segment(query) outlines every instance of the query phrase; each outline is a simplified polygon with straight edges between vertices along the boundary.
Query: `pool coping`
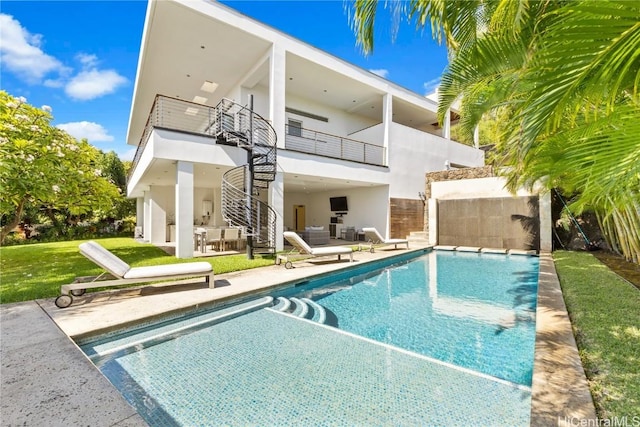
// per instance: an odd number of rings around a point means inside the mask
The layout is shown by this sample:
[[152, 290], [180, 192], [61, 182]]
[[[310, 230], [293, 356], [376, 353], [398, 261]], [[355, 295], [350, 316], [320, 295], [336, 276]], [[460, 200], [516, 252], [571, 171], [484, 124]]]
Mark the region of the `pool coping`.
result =
[[536, 313], [536, 335], [534, 369], [532, 385], [532, 393], [531, 426], [555, 426], [596, 425], [597, 420], [595, 408], [578, 351], [571, 324], [564, 301], [554, 262], [551, 253], [543, 252], [540, 255], [538, 289], [538, 297]]
[[[76, 323], [85, 323], [86, 306], [71, 311], [56, 309], [52, 299], [0, 305], [2, 341], [2, 405], [3, 421], [16, 424], [32, 424], [61, 425], [70, 420], [94, 420], [96, 425], [130, 426], [147, 425], [142, 419], [79, 349], [60, 320], [60, 313], [69, 313], [62, 318], [74, 318]], [[581, 420], [596, 420], [595, 410], [581, 363], [551, 254], [540, 253], [540, 262], [535, 354], [530, 426], [574, 425]], [[299, 282], [301, 278], [326, 274], [349, 267], [351, 263], [316, 263], [312, 262], [295, 269], [275, 272], [281, 283], [266, 287], [271, 289]], [[359, 255], [362, 260], [358, 264], [413, 252], [429, 250], [430, 245], [417, 249], [405, 250], [377, 251], [377, 255]], [[270, 266], [262, 269], [248, 270], [239, 274], [216, 275], [216, 280], [235, 282], [241, 277], [251, 276], [263, 279]], [[202, 296], [208, 291], [197, 288], [191, 290], [201, 301], [193, 303], [192, 308], [197, 308], [212, 301], [202, 302]], [[233, 299], [228, 293], [219, 292], [218, 302]], [[96, 308], [116, 302], [108, 301], [102, 304], [87, 304]], [[40, 348], [44, 350], [28, 357], [24, 354]], [[174, 307], [175, 312], [186, 309]], [[232, 286], [220, 288], [229, 291]]]

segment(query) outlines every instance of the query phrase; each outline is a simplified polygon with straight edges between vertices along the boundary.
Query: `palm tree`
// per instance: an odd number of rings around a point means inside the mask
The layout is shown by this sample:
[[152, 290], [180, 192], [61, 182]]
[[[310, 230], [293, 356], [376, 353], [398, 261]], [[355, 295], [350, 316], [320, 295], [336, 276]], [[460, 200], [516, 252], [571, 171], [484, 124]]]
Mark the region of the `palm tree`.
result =
[[[589, 208], [595, 212], [610, 246], [630, 260], [638, 263], [640, 255], [640, 4], [624, 0], [530, 1], [493, 0], [458, 1], [454, 0], [413, 0], [406, 3], [395, 2], [394, 16], [403, 16], [420, 26], [430, 24], [437, 39], [446, 41], [451, 62], [441, 79], [439, 114], [441, 119], [456, 100], [461, 99], [461, 131], [469, 136], [477, 124], [489, 115], [500, 118], [499, 134], [494, 155], [511, 187], [530, 186], [541, 181], [548, 189], [555, 188], [578, 195], [570, 207], [577, 213]], [[354, 3], [353, 25], [359, 42], [365, 52], [373, 50], [373, 28], [377, 1], [361, 0]]]

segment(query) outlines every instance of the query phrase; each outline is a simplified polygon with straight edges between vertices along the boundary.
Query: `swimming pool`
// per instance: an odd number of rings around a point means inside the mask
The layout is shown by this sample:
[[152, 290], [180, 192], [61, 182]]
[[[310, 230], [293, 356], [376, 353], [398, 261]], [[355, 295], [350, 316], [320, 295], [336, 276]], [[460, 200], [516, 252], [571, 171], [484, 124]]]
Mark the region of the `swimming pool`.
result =
[[532, 257], [437, 251], [410, 261], [320, 287], [310, 283], [304, 290], [294, 289], [282, 294], [298, 300], [307, 298], [320, 304], [329, 313], [327, 323], [352, 333], [523, 385], [530, 386], [532, 377], [537, 285], [538, 257]]
[[[341, 330], [263, 307], [272, 305], [270, 298], [122, 334], [78, 344], [151, 425], [394, 425], [441, 424], [529, 425], [531, 392], [529, 387], [533, 358], [535, 291], [537, 280], [537, 258], [434, 252], [414, 260], [405, 260], [376, 272], [358, 271], [359, 276], [331, 283], [326, 278], [274, 295], [315, 300], [327, 310], [329, 323], [337, 323]], [[521, 359], [514, 367], [491, 370], [487, 361], [496, 353], [499, 366], [512, 358]], [[499, 281], [500, 277], [509, 277], [512, 286], [505, 288]], [[478, 281], [481, 270], [491, 272]], [[513, 352], [514, 347], [529, 350]]]

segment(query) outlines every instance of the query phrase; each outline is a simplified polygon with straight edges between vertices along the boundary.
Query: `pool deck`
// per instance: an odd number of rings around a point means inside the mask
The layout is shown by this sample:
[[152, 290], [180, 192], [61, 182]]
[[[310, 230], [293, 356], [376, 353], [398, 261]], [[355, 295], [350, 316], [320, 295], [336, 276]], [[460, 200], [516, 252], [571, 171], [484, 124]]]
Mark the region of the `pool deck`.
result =
[[[354, 253], [354, 262], [336, 262], [335, 257], [296, 262], [293, 270], [276, 265], [240, 272], [215, 275], [215, 289], [210, 289], [200, 280], [183, 281], [172, 285], [163, 284], [120, 290], [92, 293], [76, 298], [73, 305], [66, 309], [57, 309], [52, 298], [0, 306], [1, 416], [2, 425], [31, 425], [62, 426], [75, 425], [110, 426], [146, 426], [145, 422], [89, 360], [69, 337], [77, 338], [115, 329], [169, 313], [183, 313], [207, 306], [221, 305], [239, 297], [301, 281], [309, 276], [322, 274], [405, 253], [407, 249], [379, 248], [372, 254], [367, 251]], [[536, 351], [532, 391], [531, 426], [574, 425], [580, 420], [595, 419], [595, 412], [550, 254], [541, 254], [540, 264]], [[413, 243], [410, 251], [425, 249]]]

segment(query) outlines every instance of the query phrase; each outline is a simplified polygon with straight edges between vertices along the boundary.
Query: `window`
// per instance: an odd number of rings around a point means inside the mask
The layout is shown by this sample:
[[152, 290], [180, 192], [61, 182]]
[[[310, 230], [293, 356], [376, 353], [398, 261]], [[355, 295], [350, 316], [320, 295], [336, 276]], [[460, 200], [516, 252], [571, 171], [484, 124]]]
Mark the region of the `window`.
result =
[[300, 121], [289, 119], [288, 122], [288, 133], [289, 135], [301, 137], [302, 135], [302, 122]]

